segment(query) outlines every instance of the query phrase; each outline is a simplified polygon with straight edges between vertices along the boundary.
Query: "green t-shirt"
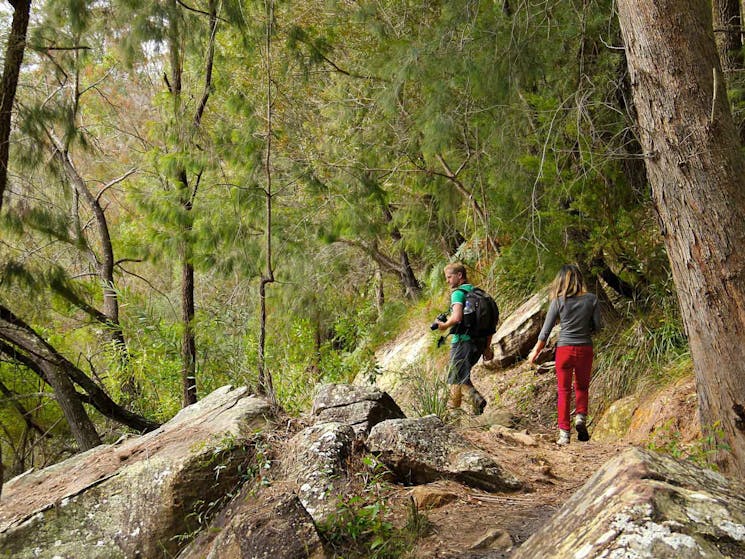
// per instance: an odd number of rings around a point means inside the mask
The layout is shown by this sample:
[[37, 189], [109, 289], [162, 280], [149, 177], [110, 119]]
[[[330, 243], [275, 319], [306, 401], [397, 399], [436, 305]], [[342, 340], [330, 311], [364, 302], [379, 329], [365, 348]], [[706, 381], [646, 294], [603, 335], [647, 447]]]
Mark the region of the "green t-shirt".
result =
[[[451, 293], [451, 300], [450, 309], [452, 314], [453, 304], [458, 303], [465, 307], [466, 294], [463, 292], [471, 292], [475, 287], [471, 284], [463, 284], [455, 288]], [[465, 334], [452, 334], [451, 338], [451, 343], [454, 344], [463, 341], [471, 340], [470, 335], [463, 333]]]

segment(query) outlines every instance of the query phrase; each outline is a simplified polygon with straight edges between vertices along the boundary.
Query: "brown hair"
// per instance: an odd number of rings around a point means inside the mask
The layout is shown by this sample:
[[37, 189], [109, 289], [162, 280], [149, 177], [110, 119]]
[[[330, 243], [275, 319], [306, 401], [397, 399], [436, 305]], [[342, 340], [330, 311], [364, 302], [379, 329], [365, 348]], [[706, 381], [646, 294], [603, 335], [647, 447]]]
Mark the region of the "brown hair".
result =
[[455, 274], [460, 274], [463, 280], [467, 280], [467, 272], [465, 266], [460, 262], [448, 263], [444, 268], [444, 272], [449, 272]]
[[551, 289], [551, 298], [556, 299], [560, 297], [566, 298], [582, 294], [586, 291], [582, 275], [579, 269], [576, 265], [564, 265], [557, 274], [553, 282]]

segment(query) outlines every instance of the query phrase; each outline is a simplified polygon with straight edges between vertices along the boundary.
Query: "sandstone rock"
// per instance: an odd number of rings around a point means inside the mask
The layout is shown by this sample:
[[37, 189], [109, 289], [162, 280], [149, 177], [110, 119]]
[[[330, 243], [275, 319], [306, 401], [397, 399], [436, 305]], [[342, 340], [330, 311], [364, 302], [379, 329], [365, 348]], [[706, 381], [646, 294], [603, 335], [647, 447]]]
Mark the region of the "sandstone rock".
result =
[[34, 558], [90, 558], [111, 559], [173, 555], [198, 527], [197, 518], [206, 504], [219, 499], [238, 484], [247, 454], [244, 447], [255, 430], [263, 427], [272, 413], [267, 401], [251, 397], [245, 388], [222, 387], [194, 405], [187, 408], [157, 430], [142, 436], [134, 436], [113, 445], [103, 445], [48, 468], [13, 479], [6, 484], [0, 506], [0, 549], [17, 559]]
[[499, 425], [495, 425], [490, 428], [490, 432], [494, 433], [497, 437], [525, 446], [534, 447], [538, 445], [537, 439], [526, 432], [522, 432]]
[[693, 464], [633, 447], [608, 462], [586, 482], [552, 518], [511, 555], [511, 559], [564, 559], [568, 557], [579, 559], [688, 559], [697, 558], [717, 559], [745, 557], [745, 488], [712, 471], [700, 468]]
[[603, 442], [615, 442], [623, 439], [626, 435], [634, 413], [640, 404], [637, 396], [633, 395], [614, 401], [597, 421], [592, 433], [594, 441]]
[[469, 549], [492, 549], [507, 550], [513, 547], [513, 540], [509, 533], [499, 528], [491, 528], [482, 536], [469, 546]]
[[312, 414], [316, 419], [316, 423], [337, 422], [351, 425], [358, 436], [366, 436], [374, 425], [384, 420], [405, 417], [398, 405], [388, 394], [373, 387], [369, 387], [344, 384], [327, 384], [321, 386], [317, 392], [313, 403]]
[[650, 394], [640, 402], [631, 419], [627, 440], [636, 444], [646, 444], [650, 442], [662, 447], [671, 442], [672, 434], [680, 435], [679, 443], [686, 444], [701, 438], [702, 433], [700, 428], [701, 424], [698, 413], [698, 400], [693, 375], [681, 379], [674, 384]]
[[[544, 288], [524, 303], [501, 323], [492, 340], [492, 346], [494, 350], [494, 359], [484, 364], [489, 368], [505, 368], [527, 357], [530, 351], [536, 342], [545, 318], [546, 306], [548, 299], [548, 288]], [[550, 352], [546, 351], [544, 360], [550, 358]]]
[[336, 510], [339, 498], [344, 495], [347, 477], [347, 459], [351, 456], [355, 439], [355, 433], [351, 426], [334, 422], [318, 424], [305, 429], [296, 435], [289, 441], [283, 469], [287, 478], [293, 481], [299, 498], [306, 510], [317, 523], [323, 521]]
[[521, 488], [521, 483], [515, 476], [504, 469], [490, 456], [470, 444], [436, 416], [432, 415], [423, 418], [415, 419], [395, 419], [382, 422], [373, 428], [367, 440], [367, 448], [394, 472], [402, 482], [416, 484], [427, 483], [441, 479], [448, 479], [488, 491], [515, 490]]
[[458, 499], [458, 495], [454, 492], [431, 485], [420, 485], [412, 488], [411, 495], [418, 510], [422, 510], [435, 509], [443, 506]]
[[325, 555], [322, 544], [312, 519], [296, 496], [279, 486], [257, 496], [249, 495], [245, 489], [194, 542], [179, 555], [177, 559], [324, 559]]

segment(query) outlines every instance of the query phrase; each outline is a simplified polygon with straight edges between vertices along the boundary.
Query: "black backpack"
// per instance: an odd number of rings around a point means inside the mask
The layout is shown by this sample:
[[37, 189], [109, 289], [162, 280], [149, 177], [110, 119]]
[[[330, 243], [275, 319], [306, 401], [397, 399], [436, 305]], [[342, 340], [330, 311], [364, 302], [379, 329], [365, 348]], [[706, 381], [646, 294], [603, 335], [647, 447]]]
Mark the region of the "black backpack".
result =
[[457, 289], [465, 294], [465, 299], [462, 322], [456, 326], [453, 333], [460, 334], [467, 334], [473, 338], [484, 338], [495, 333], [499, 318], [499, 312], [497, 304], [491, 296], [479, 288], [475, 287], [470, 291], [461, 288]]

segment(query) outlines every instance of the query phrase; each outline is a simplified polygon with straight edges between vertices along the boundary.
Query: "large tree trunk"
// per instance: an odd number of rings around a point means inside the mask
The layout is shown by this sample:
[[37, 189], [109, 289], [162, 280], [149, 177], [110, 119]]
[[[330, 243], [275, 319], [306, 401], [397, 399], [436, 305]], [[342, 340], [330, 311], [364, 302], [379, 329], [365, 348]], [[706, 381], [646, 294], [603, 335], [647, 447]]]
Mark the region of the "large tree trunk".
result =
[[712, 31], [710, 3], [705, 0], [619, 0], [618, 9], [626, 50], [638, 119], [640, 139], [669, 257], [693, 360], [703, 429], [716, 435], [718, 461], [728, 472], [745, 474], [745, 309], [745, 163], [730, 112]]
[[2, 206], [3, 197], [7, 184], [7, 175], [9, 155], [9, 148], [12, 119], [12, 111], [21, 67], [25, 51], [27, 31], [31, 4], [30, 0], [16, 0], [10, 3], [14, 6], [14, 13], [6, 49], [0, 96], [0, 210]]

